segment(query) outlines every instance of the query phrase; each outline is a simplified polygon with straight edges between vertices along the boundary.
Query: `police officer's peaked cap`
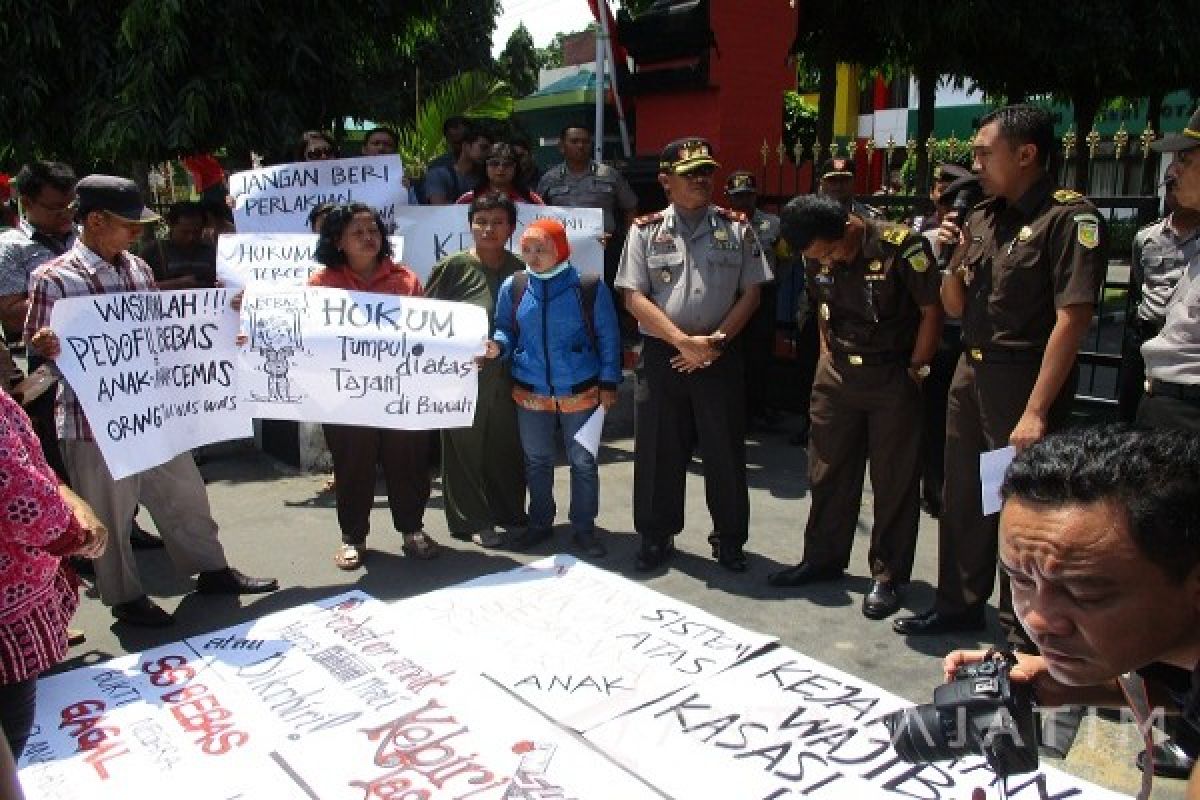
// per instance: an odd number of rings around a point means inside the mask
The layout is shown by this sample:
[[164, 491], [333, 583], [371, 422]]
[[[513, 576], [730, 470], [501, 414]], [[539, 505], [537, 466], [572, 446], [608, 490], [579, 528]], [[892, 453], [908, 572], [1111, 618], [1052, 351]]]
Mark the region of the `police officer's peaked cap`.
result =
[[1167, 135], [1151, 144], [1152, 149], [1159, 152], [1181, 152], [1200, 147], [1200, 109], [1197, 109], [1190, 118], [1188, 123], [1181, 133]]
[[660, 172], [676, 174], [684, 174], [700, 168], [707, 167], [718, 168], [719, 164], [713, 157], [713, 149], [710, 143], [705, 139], [697, 137], [690, 137], [676, 140], [667, 145], [662, 152], [660, 159]]
[[725, 183], [725, 190], [727, 194], [757, 193], [757, 181], [755, 175], [749, 171], [739, 170], [730, 174]]
[[834, 157], [826, 160], [823, 164], [820, 173], [822, 179], [834, 177], [853, 177], [855, 174], [856, 166], [853, 159], [845, 157]]

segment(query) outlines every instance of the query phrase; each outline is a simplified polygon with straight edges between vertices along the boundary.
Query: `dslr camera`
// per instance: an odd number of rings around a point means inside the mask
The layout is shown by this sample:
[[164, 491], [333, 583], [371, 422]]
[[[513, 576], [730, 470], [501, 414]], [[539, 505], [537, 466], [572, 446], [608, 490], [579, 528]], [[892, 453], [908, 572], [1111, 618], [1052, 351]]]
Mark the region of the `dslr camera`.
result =
[[933, 702], [895, 712], [884, 718], [896, 753], [906, 762], [919, 764], [954, 759], [973, 754], [982, 755], [993, 771], [1001, 777], [1035, 771], [1039, 765], [1031, 685], [1011, 682], [1009, 673], [1016, 662], [1011, 652], [990, 650], [981, 662], [958, 668], [953, 681], [935, 688]]

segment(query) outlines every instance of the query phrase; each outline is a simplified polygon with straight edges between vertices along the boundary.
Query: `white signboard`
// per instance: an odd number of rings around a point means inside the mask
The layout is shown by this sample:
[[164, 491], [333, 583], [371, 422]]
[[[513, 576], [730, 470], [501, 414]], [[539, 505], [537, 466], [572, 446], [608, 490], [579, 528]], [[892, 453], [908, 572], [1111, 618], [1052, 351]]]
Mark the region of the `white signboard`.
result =
[[[396, 232], [405, 237], [405, 263], [424, 278], [439, 260], [474, 246], [467, 218], [468, 205], [407, 206], [396, 213]], [[603, 274], [603, 248], [600, 241], [603, 231], [603, 211], [593, 208], [572, 208], [517, 204], [518, 224], [508, 248], [518, 254], [520, 234], [529, 223], [538, 218], [552, 217], [561, 221], [566, 229], [572, 252], [570, 258], [581, 273]]]
[[55, 362], [79, 399], [111, 475], [117, 480], [163, 463], [181, 453], [205, 444], [252, 435], [251, 415], [238, 399], [237, 350], [238, 314], [230, 308], [230, 291], [223, 289], [117, 293], [60, 299], [53, 306], [50, 325], [59, 337], [62, 353]]
[[241, 376], [239, 401], [257, 417], [405, 429], [432, 429], [470, 426], [473, 422], [478, 382], [474, 356], [482, 354], [489, 324], [484, 309], [472, 305], [427, 299], [322, 288], [275, 289], [256, 284], [248, 289], [242, 304], [244, 341], [239, 357]]
[[552, 718], [577, 730], [584, 730], [741, 661], [775, 641], [773, 637], [746, 630], [689, 605], [562, 554], [522, 568], [482, 578], [394, 604], [397, 617], [418, 628], [428, 625], [429, 639], [443, 645], [450, 638], [470, 644], [464, 658], [476, 658], [486, 674]]
[[22, 761], [20, 777], [29, 800], [104, 800], [164, 796], [174, 800], [256, 798], [279, 800], [345, 799], [506, 800], [557, 798], [642, 800], [660, 795], [480, 676], [411, 651], [412, 637], [390, 619], [386, 606], [361, 593], [354, 592], [104, 664], [89, 666], [39, 681], [36, 725]]
[[[219, 237], [217, 248], [217, 277], [229, 288], [243, 288], [251, 283], [258, 282], [279, 286], [305, 287], [311, 275], [321, 270], [323, 266], [314, 260], [317, 234], [302, 234], [224, 234]], [[395, 263], [403, 263], [403, 236], [390, 236]], [[421, 277], [424, 284], [427, 275]]]
[[[878, 687], [790, 649], [778, 648], [587, 732], [584, 737], [674, 798], [808, 798], [871, 800], [926, 798], [933, 800], [966, 800], [974, 787], [985, 787], [990, 798], [995, 777], [979, 757], [928, 764], [911, 764], [898, 759], [881, 717], [911, 704]], [[1006, 798], [1039, 800], [1038, 781], [1044, 779], [1049, 797], [1085, 800], [1115, 800], [1120, 796], [1053, 769], [1045, 767], [1037, 773], [1010, 777]]]
[[339, 203], [362, 202], [378, 210], [386, 223], [391, 223], [400, 207], [408, 204], [408, 191], [403, 182], [403, 168], [399, 155], [381, 155], [375, 156], [283, 164], [235, 173], [229, 177], [230, 193], [234, 201], [234, 221], [238, 233], [309, 233], [308, 216], [312, 209], [325, 202]]

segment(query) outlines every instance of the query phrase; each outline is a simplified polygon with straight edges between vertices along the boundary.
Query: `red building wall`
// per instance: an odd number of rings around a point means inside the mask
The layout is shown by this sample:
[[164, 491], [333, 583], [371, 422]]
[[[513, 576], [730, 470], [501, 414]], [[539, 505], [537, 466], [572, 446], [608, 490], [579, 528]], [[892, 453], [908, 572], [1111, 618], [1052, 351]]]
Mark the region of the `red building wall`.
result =
[[790, 7], [788, 0], [711, 0], [710, 24], [717, 43], [711, 51], [709, 87], [705, 90], [664, 94], [647, 94], [637, 97], [637, 155], [656, 157], [666, 143], [683, 136], [698, 135], [710, 139], [722, 166], [717, 177], [722, 184], [729, 171], [746, 169], [759, 173], [762, 166], [761, 148], [765, 139], [771, 150], [769, 165], [777, 165], [775, 149], [782, 137], [783, 92], [795, 87], [795, 70], [788, 60], [788, 50], [795, 35], [797, 10]]

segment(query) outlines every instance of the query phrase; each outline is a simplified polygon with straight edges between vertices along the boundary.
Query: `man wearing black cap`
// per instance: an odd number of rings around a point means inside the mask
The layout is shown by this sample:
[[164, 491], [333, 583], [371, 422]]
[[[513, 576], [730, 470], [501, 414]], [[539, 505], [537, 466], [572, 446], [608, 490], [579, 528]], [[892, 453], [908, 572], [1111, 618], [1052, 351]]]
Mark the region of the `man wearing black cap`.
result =
[[[933, 213], [918, 217], [914, 221], [914, 229], [921, 233], [934, 232], [939, 228], [944, 213], [950, 209], [950, 201], [943, 202], [941, 198], [949, 186], [956, 181], [970, 175], [970, 170], [955, 164], [940, 164], [933, 169], [933, 178], [929, 191], [929, 198], [934, 206]], [[937, 249], [935, 244], [935, 255]]]
[[939, 338], [942, 315], [939, 297], [940, 278], [927, 240], [904, 226], [874, 222], [849, 213], [831, 198], [809, 195], [792, 199], [783, 210], [783, 234], [792, 248], [805, 255], [810, 292], [817, 302], [822, 353], [812, 391], [809, 472], [812, 504], [804, 536], [804, 556], [800, 564], [768, 576], [771, 586], [790, 587], [840, 578], [848, 565], [860, 513], [865, 465], [870, 460], [874, 507], [869, 563], [873, 582], [861, 608], [866, 617], [879, 620], [898, 610], [900, 587], [909, 581], [915, 550], [918, 521], [917, 474], [920, 439], [920, 382], [926, 377]]
[[[974, 170], [988, 199], [969, 210], [962, 221], [946, 219], [942, 228], [943, 240], [958, 245], [940, 290], [947, 315], [962, 318], [964, 355], [957, 364], [949, 395], [946, 433], [944, 506], [939, 521], [939, 572], [935, 606], [925, 613], [895, 620], [895, 631], [911, 636], [983, 629], [984, 609], [996, 582], [998, 516], [982, 514], [980, 454], [1011, 445], [1019, 451], [1065, 424], [1078, 378], [1076, 356], [1091, 319], [1108, 264], [1104, 223], [1095, 207], [1077, 192], [1056, 188], [1047, 167], [1054, 142], [1052, 117], [1043, 109], [1022, 104], [1000, 108], [984, 117], [973, 141]], [[1007, 576], [1000, 574], [1000, 619], [1011, 645], [1028, 653], [1035, 649], [1013, 613]]]
[[[1194, 236], [1180, 248], [1187, 262], [1165, 309], [1165, 319], [1161, 332], [1142, 346], [1142, 354], [1146, 365], [1147, 395], [1138, 407], [1137, 422], [1140, 426], [1160, 428], [1179, 428], [1200, 432], [1200, 238]], [[1200, 211], [1200, 110], [1196, 111], [1181, 133], [1164, 137], [1151, 146], [1159, 152], [1175, 154], [1166, 176], [1174, 185], [1175, 200], [1180, 209]]]
[[743, 364], [738, 337], [759, 304], [760, 285], [772, 278], [756, 234], [740, 214], [711, 205], [715, 161], [708, 141], [694, 137], [672, 141], [661, 154], [659, 180], [672, 203], [663, 211], [636, 220], [625, 245], [615, 285], [623, 291], [627, 309], [638, 322], [643, 340], [637, 372], [635, 431], [634, 524], [642, 539], [636, 567], [643, 572], [661, 567], [673, 551], [673, 537], [682, 530], [686, 471], [697, 446], [702, 454], [708, 505], [716, 531], [710, 538], [716, 559], [729, 570], [744, 571], [747, 567], [743, 547], [748, 535], [749, 503], [745, 466]]
[[[768, 428], [775, 424], [777, 414], [768, 405], [768, 387], [771, 375], [771, 360], [774, 352], [777, 301], [776, 280], [771, 280], [760, 285], [760, 302], [743, 335], [746, 383], [746, 418], [749, 426], [761, 425]], [[778, 278], [778, 256], [776, 247], [779, 240], [780, 222], [779, 217], [757, 208], [758, 193], [755, 175], [748, 171], [736, 171], [726, 179], [725, 191], [731, 209], [744, 215], [758, 237], [772, 275]]]
[[883, 213], [878, 209], [858, 201], [854, 196], [856, 164], [852, 158], [837, 156], [828, 159], [824, 162], [820, 171], [819, 194], [834, 199], [848, 211], [863, 219], [883, 219]]
[[[218, 535], [217, 525], [211, 518], [205, 485], [189, 452], [180, 454], [163, 465], [114, 481], [95, 441], [83, 410], [70, 386], [60, 380], [57, 408], [58, 432], [72, 488], [89, 503], [112, 534], [109, 547], [94, 563], [101, 598], [117, 619], [135, 625], [159, 627], [173, 623], [172, 617], [148, 598], [142, 588], [129, 541], [130, 522], [139, 500], [149, 509], [166, 540], [168, 552], [181, 573], [198, 574], [197, 589], [202, 593], [238, 594], [274, 591], [278, 584], [272, 579], [253, 579], [228, 566]], [[142, 235], [144, 225], [159, 218], [145, 207], [137, 184], [119, 177], [92, 174], [76, 185], [81, 235], [73, 247], [62, 256], [38, 268], [31, 277], [30, 306], [23, 333], [31, 351], [52, 360], [61, 352], [60, 341], [49, 325], [54, 303], [60, 298], [110, 293], [156, 290], [153, 274], [145, 262], [128, 252], [128, 247]]]

